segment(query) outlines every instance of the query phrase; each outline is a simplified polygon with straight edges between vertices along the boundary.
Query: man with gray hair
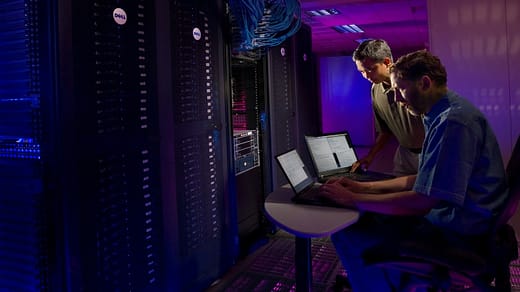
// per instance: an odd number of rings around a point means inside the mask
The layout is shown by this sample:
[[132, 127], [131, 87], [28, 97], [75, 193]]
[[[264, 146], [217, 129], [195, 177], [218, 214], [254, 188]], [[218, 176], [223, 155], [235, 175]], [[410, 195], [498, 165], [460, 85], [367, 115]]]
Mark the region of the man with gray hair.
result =
[[385, 41], [380, 39], [374, 40], [366, 40], [360, 44], [353, 54], [353, 59], [359, 72], [368, 80], [372, 83], [371, 90], [372, 105], [375, 119], [376, 130], [378, 133], [375, 144], [371, 148], [366, 156], [353, 164], [352, 171], [356, 171], [360, 166], [364, 169], [368, 168], [378, 152], [380, 152], [390, 139], [394, 136], [399, 144], [394, 155], [393, 166], [393, 174], [399, 176], [413, 174], [417, 173], [418, 157], [421, 150], [424, 137], [424, 128], [420, 117], [413, 116], [406, 109], [399, 105], [395, 98], [395, 92], [390, 85], [390, 77], [389, 68], [393, 63], [393, 59], [391, 49]]

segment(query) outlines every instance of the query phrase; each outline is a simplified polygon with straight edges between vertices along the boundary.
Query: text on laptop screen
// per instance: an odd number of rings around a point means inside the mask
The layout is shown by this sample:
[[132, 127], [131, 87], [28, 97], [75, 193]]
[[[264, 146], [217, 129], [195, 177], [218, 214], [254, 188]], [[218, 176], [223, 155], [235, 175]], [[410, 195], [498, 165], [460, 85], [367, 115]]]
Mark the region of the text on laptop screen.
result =
[[276, 157], [280, 165], [291, 185], [292, 185], [296, 192], [300, 191], [309, 185], [313, 180], [307, 171], [303, 162], [296, 150], [292, 150], [288, 152], [283, 154]]
[[346, 134], [337, 134], [339, 135], [317, 136], [318, 137], [308, 136], [305, 137], [314, 162], [318, 172], [320, 173], [331, 170], [349, 167], [357, 160], [354, 150], [349, 144]]

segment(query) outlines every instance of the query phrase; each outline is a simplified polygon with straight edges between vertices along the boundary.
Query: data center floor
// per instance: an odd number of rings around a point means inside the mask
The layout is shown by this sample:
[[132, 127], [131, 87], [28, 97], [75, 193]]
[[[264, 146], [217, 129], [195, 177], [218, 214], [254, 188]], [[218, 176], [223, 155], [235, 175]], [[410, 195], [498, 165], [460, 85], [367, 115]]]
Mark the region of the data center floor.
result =
[[[280, 230], [266, 239], [263, 245], [238, 262], [225, 276], [205, 292], [265, 292], [274, 291], [278, 292], [295, 291], [294, 242], [294, 236]], [[313, 292], [331, 292], [336, 280], [336, 275], [346, 274], [338, 258], [334, 248], [329, 238], [313, 238], [312, 243]], [[373, 171], [390, 172], [392, 167], [393, 154], [397, 145], [396, 141], [391, 141], [378, 156], [371, 167]], [[520, 260], [515, 260], [511, 266], [511, 280], [513, 287], [513, 292], [520, 292]], [[514, 227], [518, 236], [520, 236], [520, 219], [520, 209], [510, 222]], [[364, 156], [369, 151], [369, 147], [356, 147], [359, 156]]]
[[[270, 291], [283, 292], [295, 291], [294, 236], [282, 231], [277, 231], [274, 235], [270, 236], [268, 242], [248, 256], [243, 259], [226, 275], [205, 292], [238, 292], [247, 291], [266, 292]], [[329, 238], [313, 238], [311, 250], [312, 254], [313, 286], [312, 291], [321, 292], [332, 292], [336, 279], [336, 275], [346, 274], [336, 255], [335, 250]], [[516, 260], [511, 265], [511, 280], [513, 287], [513, 292], [520, 292], [520, 260]]]

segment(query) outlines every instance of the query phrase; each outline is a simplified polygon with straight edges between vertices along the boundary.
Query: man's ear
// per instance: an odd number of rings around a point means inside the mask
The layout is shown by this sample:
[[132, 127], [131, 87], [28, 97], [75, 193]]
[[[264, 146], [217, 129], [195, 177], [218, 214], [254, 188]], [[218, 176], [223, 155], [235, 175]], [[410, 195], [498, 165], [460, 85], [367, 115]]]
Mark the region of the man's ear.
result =
[[432, 81], [429, 76], [425, 75], [421, 77], [420, 81], [420, 85], [421, 89], [426, 91], [426, 90], [430, 89], [432, 85]]
[[389, 67], [392, 63], [392, 61], [389, 57], [385, 57], [383, 60], [383, 62], [386, 66], [388, 69]]

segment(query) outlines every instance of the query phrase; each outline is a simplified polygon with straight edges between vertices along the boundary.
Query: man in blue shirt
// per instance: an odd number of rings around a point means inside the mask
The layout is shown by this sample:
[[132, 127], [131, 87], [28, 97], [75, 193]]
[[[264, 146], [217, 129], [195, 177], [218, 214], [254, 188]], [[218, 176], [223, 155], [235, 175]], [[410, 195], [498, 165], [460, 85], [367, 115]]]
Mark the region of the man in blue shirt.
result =
[[422, 116], [426, 132], [417, 175], [406, 176], [386, 181], [370, 182], [357, 182], [344, 178], [332, 181], [322, 186], [322, 195], [345, 206], [359, 209], [362, 213], [360, 220], [355, 224], [331, 236], [332, 240], [346, 270], [354, 291], [393, 291], [399, 286], [400, 274], [365, 265], [360, 255], [368, 248], [378, 245], [391, 246], [401, 241], [418, 240], [434, 245], [457, 246], [479, 252], [483, 250], [485, 241], [498, 216], [503, 209], [508, 195], [504, 166], [496, 137], [482, 113], [470, 103], [448, 88], [446, 70], [438, 58], [427, 51], [420, 50], [401, 57], [391, 69], [391, 84], [396, 90], [399, 102], [413, 114]]

